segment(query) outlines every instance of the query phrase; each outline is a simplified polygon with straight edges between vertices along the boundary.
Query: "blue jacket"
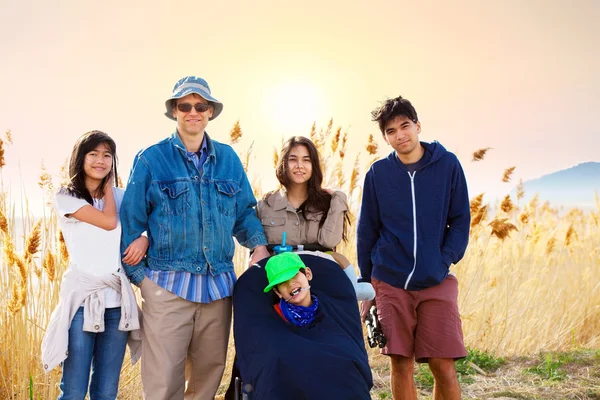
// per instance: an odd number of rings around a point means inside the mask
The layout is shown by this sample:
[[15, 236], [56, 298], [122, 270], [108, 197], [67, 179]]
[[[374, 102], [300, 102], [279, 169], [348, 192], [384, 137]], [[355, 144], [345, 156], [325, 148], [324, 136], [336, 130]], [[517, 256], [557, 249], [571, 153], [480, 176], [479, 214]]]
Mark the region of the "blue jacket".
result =
[[187, 158], [186, 149], [176, 131], [168, 138], [139, 152], [134, 161], [121, 209], [122, 234], [121, 252], [145, 230], [150, 241], [146, 259], [134, 266], [122, 265], [130, 279], [137, 286], [145, 276], [144, 269], [186, 271], [199, 274], [217, 274], [232, 271], [235, 246], [232, 235], [242, 245], [249, 248], [267, 244], [263, 229], [254, 209], [256, 201], [242, 165], [237, 155], [230, 146], [212, 140], [207, 136], [208, 155], [201, 176], [193, 161]]
[[470, 223], [470, 211], [466, 180], [460, 164], [456, 156], [448, 151], [438, 142], [422, 144], [432, 155], [429, 162], [411, 174], [393, 151], [389, 156], [374, 163], [366, 174], [361, 207], [357, 229], [357, 254], [362, 280], [370, 281], [372, 277], [396, 287], [408, 290], [419, 290], [434, 286], [442, 282], [448, 274], [450, 265], [461, 260], [468, 244]]

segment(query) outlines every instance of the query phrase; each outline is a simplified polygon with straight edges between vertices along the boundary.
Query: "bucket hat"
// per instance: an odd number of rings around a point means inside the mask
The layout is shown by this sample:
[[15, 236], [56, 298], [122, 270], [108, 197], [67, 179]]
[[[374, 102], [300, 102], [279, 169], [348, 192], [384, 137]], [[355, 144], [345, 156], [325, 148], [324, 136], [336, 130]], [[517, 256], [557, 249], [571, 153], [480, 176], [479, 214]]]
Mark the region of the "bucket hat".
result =
[[166, 110], [165, 114], [169, 119], [176, 120], [173, 116], [172, 111], [172, 100], [181, 98], [193, 93], [197, 94], [212, 104], [213, 108], [214, 108], [212, 116], [209, 120], [215, 119], [221, 112], [223, 108], [223, 104], [211, 95], [211, 91], [209, 86], [203, 78], [195, 76], [188, 76], [181, 79], [174, 85], [171, 96], [165, 101]]

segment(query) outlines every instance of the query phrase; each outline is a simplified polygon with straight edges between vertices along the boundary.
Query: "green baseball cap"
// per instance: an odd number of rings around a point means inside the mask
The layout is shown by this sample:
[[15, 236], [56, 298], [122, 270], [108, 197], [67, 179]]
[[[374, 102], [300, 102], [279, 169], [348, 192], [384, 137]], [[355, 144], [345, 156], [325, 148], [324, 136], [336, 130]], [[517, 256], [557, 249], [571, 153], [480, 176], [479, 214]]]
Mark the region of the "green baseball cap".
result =
[[265, 268], [269, 284], [264, 290], [265, 294], [274, 287], [293, 278], [297, 274], [300, 269], [306, 268], [306, 266], [298, 254], [291, 252], [285, 252], [271, 257], [267, 262]]

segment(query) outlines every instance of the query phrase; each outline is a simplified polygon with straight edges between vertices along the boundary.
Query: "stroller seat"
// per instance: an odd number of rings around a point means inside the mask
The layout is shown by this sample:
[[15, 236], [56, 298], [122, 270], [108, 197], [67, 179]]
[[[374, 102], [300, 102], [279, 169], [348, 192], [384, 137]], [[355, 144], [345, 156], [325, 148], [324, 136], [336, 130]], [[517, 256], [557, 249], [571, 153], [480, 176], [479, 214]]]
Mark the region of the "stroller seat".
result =
[[359, 311], [353, 286], [336, 262], [312, 254], [300, 254], [301, 259], [312, 271], [311, 291], [319, 300], [319, 311], [316, 319], [310, 326], [296, 327], [283, 320], [272, 307], [279, 298], [272, 292], [262, 292], [268, 283], [264, 266], [268, 259], [263, 260], [246, 271], [240, 276], [234, 290], [233, 300], [234, 320], [234, 335], [238, 368], [249, 399], [370, 399], [369, 391], [373, 384], [372, 377], [365, 348]]

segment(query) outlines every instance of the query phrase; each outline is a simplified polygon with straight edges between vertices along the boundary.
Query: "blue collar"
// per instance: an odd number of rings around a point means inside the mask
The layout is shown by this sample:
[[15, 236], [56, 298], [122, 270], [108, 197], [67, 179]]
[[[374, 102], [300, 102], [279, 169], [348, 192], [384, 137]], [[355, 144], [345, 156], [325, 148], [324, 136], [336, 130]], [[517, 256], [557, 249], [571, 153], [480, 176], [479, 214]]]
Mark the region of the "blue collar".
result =
[[[210, 137], [205, 130], [203, 141], [201, 147], [201, 151], [204, 151], [208, 158], [216, 158], [216, 154], [214, 146]], [[169, 139], [173, 145], [185, 153], [182, 154], [186, 154], [188, 153], [186, 148], [178, 134], [176, 129], [172, 134]]]
[[199, 159], [200, 158], [201, 158], [203, 154], [206, 154], [208, 146], [207, 145], [207, 137], [205, 134], [200, 148], [197, 152], [190, 152], [186, 150], [187, 155], [191, 156], [193, 155], [197, 155]]

